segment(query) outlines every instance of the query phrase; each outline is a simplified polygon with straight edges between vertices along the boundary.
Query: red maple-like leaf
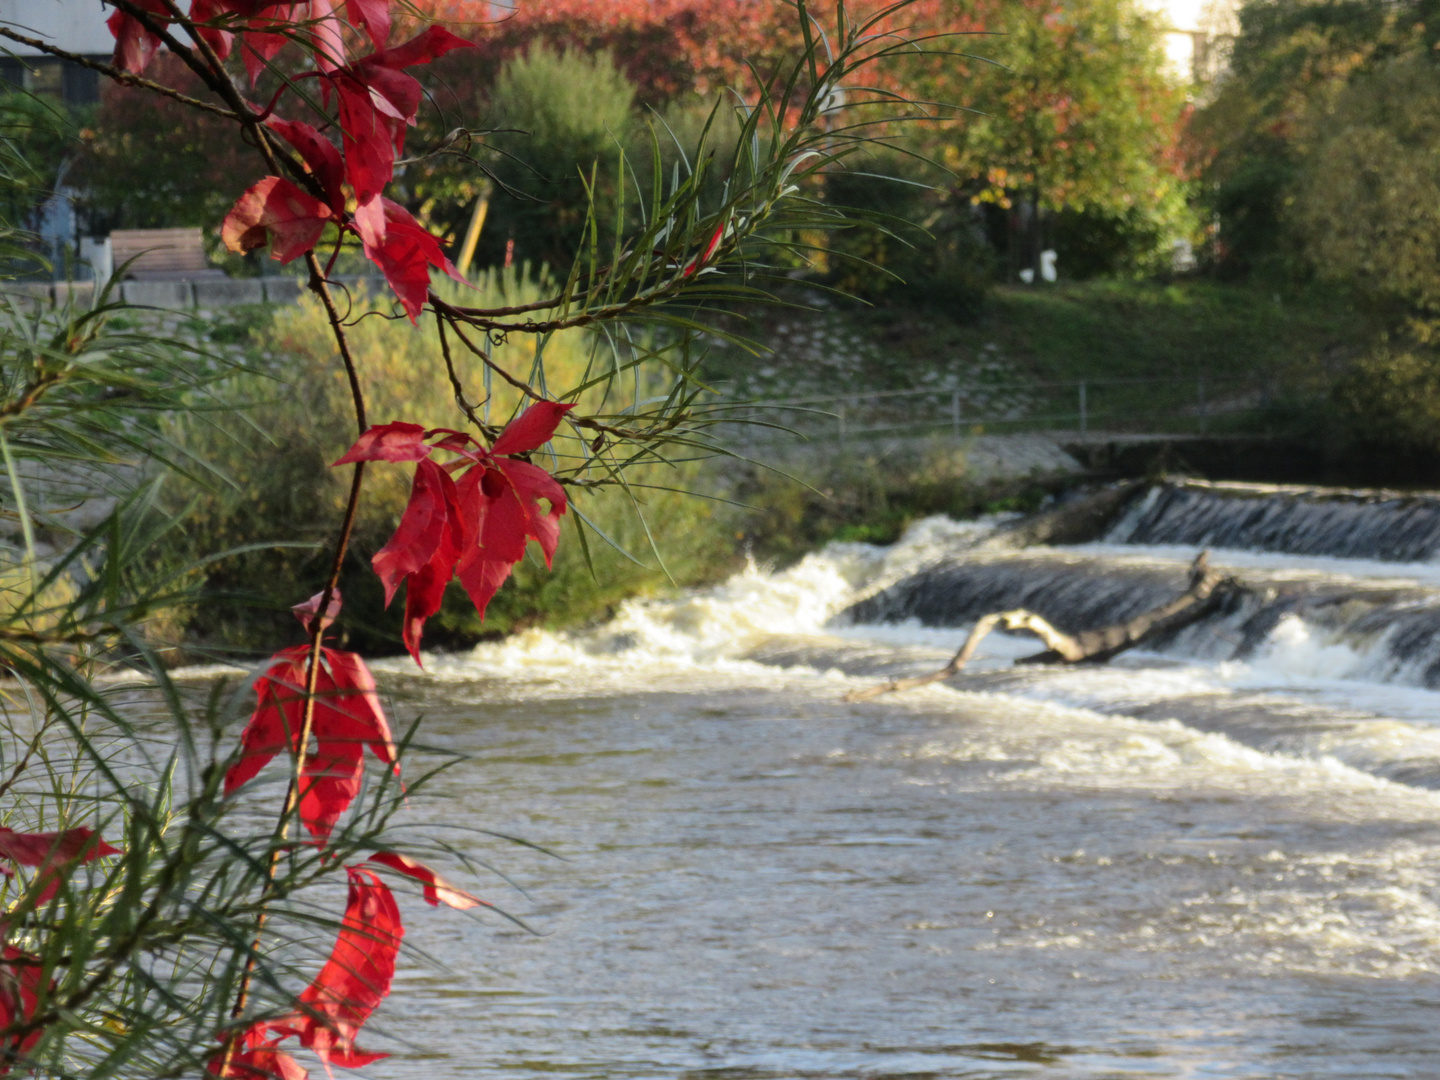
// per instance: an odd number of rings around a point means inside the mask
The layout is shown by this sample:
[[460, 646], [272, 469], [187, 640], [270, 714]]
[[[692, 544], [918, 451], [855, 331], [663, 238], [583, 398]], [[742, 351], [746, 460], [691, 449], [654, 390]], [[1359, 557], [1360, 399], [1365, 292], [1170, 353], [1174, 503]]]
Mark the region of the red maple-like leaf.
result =
[[[364, 746], [399, 775], [393, 741], [372, 674], [358, 655], [322, 647], [312, 725], [315, 748], [306, 755], [299, 806], [302, 825], [323, 845], [339, 818], [353, 801], [362, 780]], [[249, 781], [282, 749], [296, 753], [303, 726], [308, 645], [299, 645], [278, 652], [256, 684], [257, 704], [241, 736], [241, 756], [226, 773], [225, 790], [228, 795]]]
[[343, 456], [333, 463], [332, 467], [362, 461], [381, 461], [402, 462], [423, 460], [431, 454], [431, 448], [425, 444], [426, 429], [421, 425], [396, 421], [369, 427]]
[[335, 218], [331, 209], [284, 178], [270, 176], [264, 178], [244, 193], [223, 220], [221, 237], [229, 251], [242, 253], [271, 244], [273, 257], [285, 264], [312, 249], [318, 241], [326, 224]]
[[389, 199], [378, 197], [356, 208], [355, 220], [366, 256], [380, 268], [413, 324], [424, 305], [429, 290], [431, 266], [441, 270], [459, 283], [468, 284], [444, 253], [435, 237], [417, 223], [409, 212]]
[[[43, 968], [39, 958], [5, 943], [0, 957], [0, 1029], [22, 1024], [36, 1015], [41, 995]], [[22, 1035], [11, 1035], [0, 1041], [0, 1075], [8, 1074], [11, 1060], [16, 1056], [28, 1052], [43, 1036], [43, 1029], [37, 1029]]]
[[388, 867], [422, 882], [424, 899], [433, 907], [443, 903], [455, 909], [464, 910], [479, 906], [493, 906], [453, 885], [428, 866], [408, 856], [391, 852], [380, 852], [370, 856], [368, 860]]
[[422, 85], [402, 69], [427, 63], [452, 50], [475, 46], [438, 26], [431, 26], [414, 38], [392, 49], [382, 48], [353, 64], [330, 72], [321, 86], [327, 101], [332, 90], [338, 98], [339, 120], [343, 139], [347, 177], [361, 205], [379, 195], [393, 175], [395, 157], [403, 151], [405, 127], [414, 123], [423, 97]]
[[444, 592], [460, 554], [464, 535], [460, 525], [460, 511], [454, 480], [441, 468], [429, 459], [418, 463], [409, 501], [395, 534], [372, 559], [372, 566], [384, 585], [387, 607], [403, 580], [407, 586], [403, 633], [404, 643], [418, 664], [420, 642], [425, 621], [439, 610]]
[[[152, 31], [139, 19], [125, 12], [117, 10], [107, 18], [107, 25], [117, 43], [111, 63], [122, 70], [138, 74], [143, 71], [162, 43], [162, 39]], [[153, 17], [154, 23], [161, 27], [168, 25], [168, 13], [163, 0], [136, 0], [137, 6]]]
[[326, 201], [337, 219], [345, 212], [345, 197], [343, 189], [344, 169], [340, 151], [313, 127], [303, 122], [271, 118], [266, 125], [287, 140], [300, 155], [308, 172], [315, 177], [324, 193]]
[[332, 1062], [347, 1068], [361, 1067], [388, 1055], [367, 1053], [356, 1048], [355, 1039], [365, 1022], [388, 993], [394, 973], [396, 958], [404, 930], [392, 892], [373, 872], [359, 867], [347, 867], [349, 890], [347, 906], [332, 954], [317, 976], [298, 999], [301, 1010], [293, 1016], [267, 1025], [278, 1036], [297, 1035], [302, 1045], [314, 1051], [328, 1067]]
[[[539, 542], [547, 567], [551, 565], [559, 540], [559, 517], [567, 511], [567, 500], [562, 486], [544, 469], [509, 455], [533, 452], [550, 440], [572, 405], [541, 400], [506, 426], [492, 448], [485, 448], [467, 435], [443, 429], [420, 432], [417, 425], [395, 423], [369, 428], [336, 464], [367, 460], [418, 460], [411, 496], [393, 537], [371, 561], [385, 588], [387, 606], [403, 581], [408, 586], [403, 641], [418, 665], [424, 622], [438, 610], [448, 581], [457, 576], [483, 619], [486, 606], [522, 557], [529, 539]], [[461, 455], [442, 469], [427, 457], [437, 448]], [[444, 436], [431, 446], [425, 440]]]
[[364, 29], [377, 49], [384, 49], [388, 40], [391, 28], [390, 0], [346, 0], [346, 14], [351, 24]]
[[59, 886], [61, 870], [75, 861], [83, 863], [105, 856], [121, 854], [120, 850], [107, 843], [89, 828], [77, 827], [61, 831], [38, 833], [24, 833], [0, 826], [0, 858], [24, 866], [40, 867], [35, 879], [38, 891], [34, 901], [41, 905], [53, 897]]
[[229, 1080], [307, 1080], [309, 1074], [299, 1063], [278, 1048], [279, 1039], [265, 1039], [266, 1029], [262, 1023], [251, 1028], [240, 1038], [240, 1048], [232, 1052], [227, 1064], [223, 1052], [215, 1054], [208, 1063], [207, 1074]]

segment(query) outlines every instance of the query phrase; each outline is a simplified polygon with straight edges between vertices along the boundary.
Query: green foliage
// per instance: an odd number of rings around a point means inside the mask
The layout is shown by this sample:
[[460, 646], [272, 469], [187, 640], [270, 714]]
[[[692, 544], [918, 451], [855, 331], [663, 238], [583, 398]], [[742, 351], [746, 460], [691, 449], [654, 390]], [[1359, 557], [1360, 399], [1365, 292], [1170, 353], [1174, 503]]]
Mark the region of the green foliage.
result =
[[[198, 418], [212, 407], [211, 385], [234, 369], [179, 343], [122, 325], [122, 307], [102, 293], [94, 307], [53, 311], [0, 302], [0, 664], [7, 673], [0, 709], [0, 825], [24, 832], [89, 827], [123, 850], [123, 858], [62, 865], [55, 872], [56, 898], [45, 900], [36, 887], [37, 870], [21, 868], [0, 882], [0, 908], [5, 909], [6, 981], [36, 974], [42, 1000], [6, 1014], [7, 1022], [32, 1020], [41, 1037], [27, 1052], [25, 1071], [75, 1078], [198, 1074], [229, 1021], [239, 964], [223, 962], [251, 939], [274, 827], [221, 798], [220, 785], [231, 730], [250, 708], [249, 696], [219, 684], [208, 699], [167, 679], [156, 648], [171, 606], [188, 598], [185, 579], [199, 567], [160, 565], [151, 555], [182, 523], [158, 506], [159, 475], [171, 469], [202, 475], [195, 462], [166, 438], [166, 418], [185, 411]], [[276, 872], [285, 899], [270, 906], [271, 925], [283, 941], [328, 932], [338, 921], [317, 916], [312, 885], [367, 843], [403, 798], [395, 784], [382, 782], [349, 832], [323, 855], [304, 845], [289, 851]], [[254, 1007], [274, 1014], [289, 1005], [283, 987], [301, 977], [306, 957], [281, 950], [257, 959]], [[8, 1036], [0, 1068], [11, 1068]]]
[[1140, 278], [1164, 276], [1173, 270], [1176, 241], [1194, 236], [1193, 219], [1188, 207], [1171, 205], [1126, 208], [1120, 211], [1063, 209], [1050, 220], [1048, 242], [1063, 255], [1058, 268], [1060, 277], [1071, 280], [1085, 280], [1099, 278]]
[[[165, 561], [187, 565], [202, 552], [245, 548], [202, 575], [211, 600], [191, 607], [186, 627], [193, 640], [219, 647], [264, 651], [294, 623], [288, 609], [298, 595], [318, 588], [328, 567], [324, 549], [345, 504], [349, 479], [328, 463], [354, 435], [348, 386], [336, 358], [330, 327], [318, 302], [308, 298], [256, 329], [258, 348], [276, 361], [267, 375], [243, 374], [225, 384], [224, 395], [235, 414], [180, 416], [171, 436], [193, 456], [226, 463], [228, 485], [173, 492], [172, 500], [196, 503]], [[665, 568], [680, 584], [710, 579], [728, 569], [734, 556], [712, 504], [662, 488], [689, 488], [696, 482], [697, 464], [640, 467], [627, 477], [627, 490], [573, 491], [576, 510], [645, 566], [638, 566], [593, 534], [588, 539], [594, 574], [570, 521], [553, 572], [545, 572], [542, 559], [523, 562], [490, 607], [483, 629], [487, 635], [529, 625], [575, 624], [596, 618], [622, 597], [668, 584], [641, 519], [665, 523], [656, 533]], [[430, 426], [454, 426], [456, 406], [433, 322], [421, 327], [369, 316], [348, 330], [373, 423], [402, 418]], [[408, 498], [410, 469], [402, 465], [372, 464], [342, 586], [346, 597], [343, 624], [351, 647], [388, 654], [398, 647], [400, 601], [388, 612], [368, 559], [386, 542]], [[604, 390], [568, 393], [587, 379], [601, 342], [589, 331], [570, 329], [543, 342], [544, 377], [556, 396], [596, 410]], [[442, 295], [497, 306], [534, 302], [555, 286], [521, 268], [482, 276], [474, 293], [441, 286]], [[483, 631], [470, 601], [454, 586], [428, 640], [451, 647], [478, 640]], [[483, 415], [504, 424], [522, 405], [518, 391], [498, 378], [490, 381]], [[536, 342], [519, 339], [494, 347], [492, 358], [507, 370], [526, 371], [535, 361]], [[641, 396], [663, 387], [662, 364], [639, 368], [632, 388]], [[353, 299], [361, 312], [377, 301], [363, 293]], [[465, 379], [486, 382], [486, 375], [461, 367]]]
[[[956, 196], [1004, 208], [1012, 217], [1004, 238], [1010, 270], [1036, 265], [1040, 249], [1055, 242], [1044, 220], [1055, 213], [1083, 214], [1128, 224], [1133, 235], [1151, 234], [1164, 238], [1147, 246], [1166, 250], [1174, 238], [1189, 238], [1196, 226], [1186, 207], [1189, 190], [1177, 150], [1180, 121], [1185, 104], [1184, 88], [1168, 75], [1158, 19], [1132, 0], [1084, 0], [1080, 2], [982, 5], [972, 19], [993, 36], [956, 40], [951, 47], [991, 62], [964, 57], [917, 61], [920, 93], [932, 100], [967, 109], [924, 129], [917, 139], [933, 157], [956, 175]], [[966, 25], [953, 4], [947, 6], [951, 28]], [[1061, 248], [1061, 269], [1069, 264], [1069, 253]]]
[[826, 178], [825, 200], [862, 223], [831, 238], [826, 252], [829, 282], [844, 292], [871, 301], [903, 302], [936, 307], [962, 320], [978, 317], [995, 272], [995, 256], [984, 235], [982, 212], [968, 201], [934, 185], [936, 172], [897, 154], [859, 160], [853, 169], [832, 171]]
[[38, 223], [37, 216], [42, 205], [54, 191], [65, 166], [65, 155], [74, 132], [74, 118], [63, 109], [25, 93], [0, 89], [0, 220], [6, 224], [0, 239], [0, 261], [11, 274], [23, 274], [39, 268], [39, 260], [25, 245], [28, 235]]
[[[1231, 273], [1293, 274], [1305, 270], [1308, 222], [1297, 229], [1286, 210], [1315, 163], [1314, 153], [1328, 146], [1333, 165], [1341, 167], [1342, 155], [1330, 136], [1330, 112], [1339, 97], [1352, 97], [1342, 110], [1352, 115], [1360, 105], [1346, 90], [1352, 81], [1400, 56], [1423, 53], [1433, 36], [1431, 12], [1421, 0], [1382, 5], [1363, 0], [1252, 0], [1240, 9], [1240, 33], [1234, 44], [1229, 72], [1212, 101], [1196, 114], [1191, 128], [1204, 165], [1205, 204], [1219, 221], [1214, 254], [1222, 268]], [[1424, 108], [1424, 86], [1413, 83], [1400, 89], [1421, 91], [1414, 108]], [[1368, 198], [1353, 203], [1352, 211], [1365, 212]], [[1335, 176], [1321, 186], [1339, 182]]]
[[1333, 397], [1352, 441], [1409, 450], [1440, 451], [1440, 351], [1415, 341], [1395, 343], [1384, 342], [1357, 360], [1335, 387]]
[[[81, 202], [97, 235], [116, 229], [200, 226], [212, 232], [243, 189], [252, 171], [253, 150], [235, 138], [232, 130], [223, 120], [143, 90], [107, 83], [93, 121], [81, 129], [70, 182], [83, 191]], [[164, 52], [157, 57], [149, 76], [192, 96], [208, 99], [212, 97], [178, 58]]]
[[1399, 298], [1426, 310], [1440, 310], [1440, 70], [1427, 55], [1390, 59], [1353, 78], [1311, 122], [1314, 132], [1306, 148], [1306, 166], [1297, 186], [1291, 220], [1311, 260], [1325, 277], [1354, 282], [1373, 294]]
[[504, 64], [489, 95], [487, 124], [498, 132], [488, 139], [487, 165], [499, 182], [482, 242], [482, 262], [497, 263], [503, 258], [507, 241], [514, 240], [516, 257], [554, 266], [563, 266], [580, 241], [588, 209], [587, 184], [594, 182], [596, 195], [607, 203], [616, 197], [618, 152], [627, 145], [632, 128], [635, 90], [607, 54], [559, 53], [537, 46]]

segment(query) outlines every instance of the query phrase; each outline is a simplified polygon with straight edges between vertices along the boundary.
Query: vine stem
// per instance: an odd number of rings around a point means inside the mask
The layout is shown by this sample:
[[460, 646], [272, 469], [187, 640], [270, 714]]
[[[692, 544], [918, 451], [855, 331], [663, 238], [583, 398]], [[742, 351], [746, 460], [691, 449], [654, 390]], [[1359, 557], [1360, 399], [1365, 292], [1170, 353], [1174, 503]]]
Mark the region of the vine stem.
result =
[[[314, 721], [326, 613], [336, 592], [356, 518], [363, 484], [365, 461], [354, 463], [348, 502], [333, 550], [330, 570], [310, 632], [301, 727], [293, 757], [293, 772], [268, 859], [254, 939], [243, 967], [231, 1016], [237, 1020], [247, 1007], [270, 901], [275, 895], [276, 872], [289, 834], [290, 823], [303, 793], [301, 787]], [[364, 397], [356, 364], [341, 317], [313, 250], [305, 256], [310, 273], [309, 286], [323, 304], [347, 376], [358, 433], [363, 433], [368, 426]], [[241, 1032], [237, 1030], [228, 1038], [220, 1075], [225, 1076]]]
[[[239, 1019], [247, 1008], [271, 902], [277, 893], [276, 878], [282, 854], [288, 846], [291, 820], [296, 814], [303, 795], [304, 772], [313, 729], [325, 625], [324, 617], [335, 594], [356, 520], [364, 474], [364, 462], [356, 462], [353, 471], [347, 505], [333, 550], [330, 570], [310, 632], [301, 726], [292, 757], [292, 774], [285, 801], [273, 832], [252, 940], [242, 968], [231, 1013], [232, 1019]], [[195, 23], [181, 12], [174, 0], [162, 0], [173, 19], [190, 39], [199, 58], [130, 0], [114, 0], [115, 4], [154, 31], [232, 108], [234, 120], [255, 133], [257, 148], [273, 174], [281, 171], [280, 159], [258, 119], [225, 74], [223, 64], [197, 29]], [[308, 287], [322, 302], [347, 376], [358, 432], [363, 433], [368, 426], [364, 397], [355, 360], [340, 315], [314, 251], [305, 254], [309, 274]], [[218, 1075], [227, 1076], [242, 1033], [237, 1027], [226, 1040]]]
[[[254, 937], [241, 973], [231, 1017], [238, 1020], [247, 1007], [268, 913], [268, 904], [275, 897], [277, 869], [288, 838], [291, 819], [296, 813], [303, 793], [301, 787], [313, 728], [326, 613], [336, 592], [357, 515], [366, 462], [354, 463], [347, 505], [333, 550], [330, 570], [310, 632], [301, 727], [295, 746], [292, 777], [272, 842], [256, 922]], [[308, 286], [322, 303], [347, 376], [358, 433], [363, 434], [368, 425], [363, 391], [342, 319], [313, 250], [304, 255], [310, 272]], [[227, 1039], [219, 1076], [226, 1076], [242, 1033], [238, 1028]]]

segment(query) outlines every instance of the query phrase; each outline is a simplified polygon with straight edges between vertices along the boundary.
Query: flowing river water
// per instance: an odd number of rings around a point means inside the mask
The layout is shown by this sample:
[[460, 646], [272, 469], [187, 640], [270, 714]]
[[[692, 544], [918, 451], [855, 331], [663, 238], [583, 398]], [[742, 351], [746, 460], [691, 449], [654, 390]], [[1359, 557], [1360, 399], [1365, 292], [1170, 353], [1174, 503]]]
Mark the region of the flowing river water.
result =
[[[1174, 485], [1141, 493], [1090, 543], [1017, 547], [1001, 522], [922, 521], [891, 548], [836, 544], [781, 573], [752, 570], [709, 592], [624, 607], [607, 626], [579, 635], [528, 634], [466, 654], [376, 665], [399, 715], [424, 714], [423, 741], [466, 756], [410, 814], [508, 875], [477, 888], [534, 929], [406, 905], [414, 947], [366, 1046], [396, 1053], [367, 1071], [376, 1078], [853, 1078], [1296, 1079], [1440, 1078], [1440, 707], [1440, 504], [1383, 497]], [[971, 670], [948, 684], [850, 705], [845, 691], [943, 664], [978, 615], [1023, 604], [1069, 630], [1115, 621], [1175, 595], [1200, 544], [1251, 588], [1238, 602], [1159, 646], [1098, 667], [1010, 667], [1035, 641], [994, 635]], [[524, 837], [558, 857], [476, 836], [477, 827]]]

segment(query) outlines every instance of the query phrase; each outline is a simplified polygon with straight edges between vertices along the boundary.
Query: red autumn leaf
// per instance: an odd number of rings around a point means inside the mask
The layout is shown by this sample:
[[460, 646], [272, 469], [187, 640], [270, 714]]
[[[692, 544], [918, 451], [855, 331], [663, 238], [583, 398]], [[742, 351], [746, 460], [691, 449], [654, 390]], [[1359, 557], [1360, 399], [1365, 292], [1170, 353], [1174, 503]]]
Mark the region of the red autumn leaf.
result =
[[460, 911], [479, 906], [493, 906], [453, 885], [428, 866], [408, 856], [390, 852], [380, 852], [370, 856], [368, 861], [381, 864], [422, 882], [424, 899], [433, 907], [443, 903]]
[[[244, 65], [253, 87], [272, 60], [290, 40], [284, 33], [275, 32], [292, 25], [302, 13], [298, 9], [304, 5], [283, 0], [278, 3], [273, 0], [225, 0], [232, 9], [247, 15], [247, 31], [242, 35]], [[266, 15], [266, 8], [276, 9]]]
[[431, 25], [411, 39], [392, 48], [377, 51], [362, 62], [378, 64], [397, 69], [427, 64], [456, 49], [478, 47], [472, 43], [437, 25]]
[[310, 43], [317, 67], [322, 71], [333, 71], [342, 66], [346, 58], [341, 21], [334, 11], [332, 0], [310, 0], [310, 10], [307, 25]]
[[[322, 592], [314, 595], [305, 602], [292, 606], [291, 610], [307, 631], [311, 630], [324, 593]], [[342, 606], [343, 601], [340, 589], [336, 587], [333, 591], [322, 618], [322, 629], [328, 628], [337, 618]]]
[[433, 266], [465, 285], [465, 280], [443, 252], [438, 241], [402, 207], [388, 199], [380, 198], [383, 215], [374, 213], [373, 203], [357, 208], [356, 221], [366, 256], [380, 268], [413, 324], [424, 305], [430, 286], [430, 271]]
[[[474, 526], [455, 572], [483, 620], [488, 603], [511, 573], [513, 567], [523, 556], [528, 538], [539, 542], [548, 567], [552, 565], [559, 538], [559, 517], [567, 511], [567, 501], [563, 488], [545, 470], [523, 461], [501, 455], [535, 450], [552, 438], [565, 414], [575, 406], [543, 401], [531, 406], [504, 429], [494, 444], [489, 464], [477, 464], [465, 473], [458, 485], [466, 524]], [[549, 508], [543, 511], [538, 500], [547, 500]]]
[[[368, 746], [377, 759], [399, 772], [390, 730], [371, 673], [358, 655], [322, 647], [312, 725], [315, 748], [306, 755], [299, 808], [302, 824], [321, 843], [327, 840], [335, 824], [354, 799], [361, 781], [363, 747]], [[276, 653], [268, 670], [256, 681], [257, 705], [241, 737], [241, 757], [226, 773], [225, 790], [228, 795], [253, 778], [280, 750], [296, 751], [303, 727], [306, 669], [309, 647], [301, 644]]]
[[550, 401], [540, 401], [531, 405], [504, 428], [491, 450], [492, 454], [503, 455], [535, 451], [552, 439], [566, 413], [574, 408], [574, 404], [562, 404]]
[[239, 1048], [231, 1055], [227, 1066], [224, 1052], [215, 1054], [208, 1064], [207, 1075], [219, 1077], [223, 1080], [307, 1080], [309, 1074], [299, 1063], [278, 1048], [279, 1039], [264, 1040], [266, 1029], [263, 1024], [254, 1026], [242, 1036]]
[[370, 426], [333, 466], [337, 466], [356, 462], [380, 460], [397, 462], [422, 460], [430, 455], [431, 449], [424, 444], [425, 430], [421, 425], [398, 422]]
[[418, 462], [410, 499], [399, 526], [389, 542], [372, 559], [372, 565], [385, 588], [387, 607], [402, 580], [408, 584], [402, 636], [407, 649], [419, 665], [419, 647], [425, 621], [439, 609], [463, 541], [459, 504], [454, 482], [447, 472], [431, 461]]
[[77, 827], [61, 831], [38, 833], [24, 833], [0, 826], [0, 857], [27, 866], [39, 866], [46, 863], [62, 865], [79, 858], [83, 863], [102, 856], [121, 854], [120, 850], [108, 844], [87, 827]]
[[253, 27], [284, 25], [295, 21], [297, 4], [291, 0], [192, 0], [189, 16], [198, 24], [196, 30], [221, 60], [227, 58], [233, 50], [235, 33], [242, 33], [247, 40], [274, 37], [279, 40], [268, 53], [267, 60], [287, 41], [282, 35], [255, 33]]
[[331, 72], [321, 87], [327, 99], [332, 88], [339, 98], [339, 121], [343, 136], [347, 176], [361, 205], [380, 194], [393, 175], [395, 156], [403, 151], [405, 127], [414, 123], [424, 94], [420, 83], [401, 69], [427, 63], [452, 50], [474, 45], [439, 27], [431, 26], [413, 39], [392, 49], [381, 48], [354, 64]]
[[264, 178], [244, 193], [224, 219], [221, 234], [226, 247], [233, 252], [242, 253], [271, 244], [273, 258], [287, 263], [315, 247], [327, 222], [332, 219], [332, 210], [284, 178], [271, 176]]
[[377, 49], [384, 49], [389, 37], [391, 26], [391, 18], [389, 0], [346, 0], [346, 14], [351, 24], [364, 29]]
[[388, 542], [372, 559], [372, 566], [384, 586], [386, 606], [392, 601], [401, 583], [430, 563], [451, 528], [446, 486], [454, 487], [447, 473], [428, 461], [422, 461], [417, 467], [409, 499], [396, 530]]
[[[40, 959], [5, 943], [0, 964], [0, 1029], [23, 1023], [37, 1014], [41, 993], [43, 969]], [[43, 1030], [37, 1029], [22, 1036], [10, 1036], [0, 1042], [0, 1076], [8, 1073], [11, 1059], [30, 1050], [41, 1038]]]
[[[418, 664], [424, 622], [439, 609], [447, 582], [457, 576], [483, 619], [486, 607], [521, 558], [530, 539], [539, 542], [548, 567], [552, 564], [559, 538], [559, 519], [568, 509], [563, 487], [543, 469], [508, 455], [536, 450], [550, 440], [571, 406], [543, 400], [529, 407], [503, 430], [492, 448], [472, 447], [472, 437], [444, 429], [423, 432], [418, 425], [391, 424], [369, 429], [336, 465], [355, 460], [419, 460], [410, 499], [394, 535], [371, 562], [385, 589], [387, 606], [403, 581], [408, 585], [403, 641]], [[458, 452], [463, 458], [442, 468], [425, 456], [437, 448]], [[445, 436], [429, 447], [424, 439]], [[460, 471], [459, 481], [452, 480], [448, 471]]]
[[[229, 26], [231, 21], [225, 17], [231, 13], [232, 5], [225, 0], [193, 0], [190, 11], [190, 18], [198, 24], [221, 23], [225, 26]], [[221, 26], [211, 25], [199, 25], [195, 28], [203, 40], [215, 53], [218, 58], [223, 60], [229, 56], [233, 48], [233, 33]]]
[[[496, 468], [472, 467], [458, 484], [465, 520], [479, 522], [477, 541], [466, 546], [455, 572], [483, 620], [488, 603], [510, 574], [514, 566], [523, 556], [528, 538], [539, 542], [549, 568], [559, 540], [559, 518], [568, 508], [563, 488], [545, 471], [526, 462], [505, 458], [496, 458]], [[543, 512], [538, 501], [544, 497], [550, 504]]]
[[64, 867], [77, 860], [83, 863], [105, 856], [121, 854], [120, 850], [107, 843], [89, 828], [77, 827], [62, 831], [39, 833], [23, 833], [0, 826], [0, 857], [20, 865], [41, 868], [34, 878], [39, 890], [35, 898], [36, 904], [43, 904], [54, 896], [59, 886], [59, 873]]
[[343, 164], [339, 150], [312, 126], [302, 122], [271, 118], [266, 125], [283, 137], [300, 155], [308, 172], [315, 176], [324, 192], [327, 203], [337, 217], [344, 213], [345, 197], [342, 187], [344, 177]]
[[[138, 74], [143, 71], [162, 43], [161, 38], [150, 30], [138, 19], [127, 13], [117, 10], [108, 17], [107, 25], [116, 42], [112, 63], [122, 70]], [[161, 27], [168, 25], [168, 14], [163, 0], [137, 0], [137, 6], [154, 17], [154, 21]]]
[[394, 972], [396, 958], [404, 930], [392, 892], [372, 871], [356, 867], [346, 867], [350, 882], [347, 907], [333, 952], [313, 982], [298, 998], [304, 1011], [268, 1026], [277, 1034], [298, 1036], [303, 1046], [313, 1050], [328, 1067], [331, 1062], [346, 1067], [360, 1067], [388, 1055], [360, 1052], [354, 1038], [389, 991]]

